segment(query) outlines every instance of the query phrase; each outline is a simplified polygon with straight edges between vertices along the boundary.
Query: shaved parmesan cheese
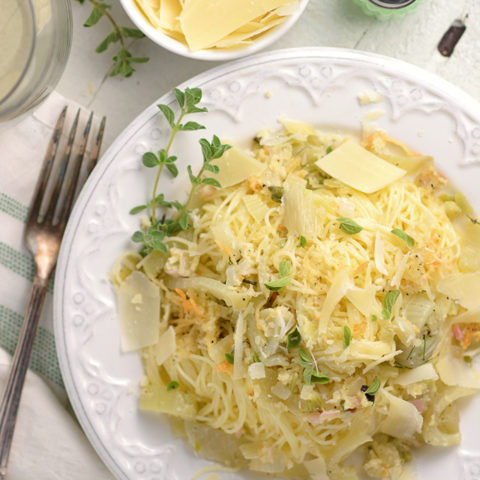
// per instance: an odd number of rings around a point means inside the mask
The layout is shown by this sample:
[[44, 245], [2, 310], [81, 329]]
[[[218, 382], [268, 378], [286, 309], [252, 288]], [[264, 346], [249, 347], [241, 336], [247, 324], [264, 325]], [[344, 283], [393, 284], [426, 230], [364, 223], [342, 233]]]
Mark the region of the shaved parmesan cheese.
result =
[[303, 464], [307, 470], [310, 475], [311, 480], [329, 480], [330, 478], [327, 472], [327, 468], [325, 460], [321, 457], [318, 457], [313, 460], [304, 461]]
[[326, 298], [319, 315], [318, 327], [319, 333], [324, 333], [326, 332], [329, 319], [335, 307], [346, 294], [353, 286], [346, 270], [342, 269], [336, 275], [327, 293]]
[[421, 168], [434, 165], [432, 156], [422, 156], [412, 151], [403, 143], [386, 135], [384, 132], [378, 130], [374, 132], [363, 142], [368, 150], [393, 165], [405, 170], [409, 173], [413, 173], [417, 171]]
[[389, 408], [387, 416], [385, 417], [380, 425], [380, 430], [381, 432], [396, 438], [403, 439], [413, 439], [414, 435], [421, 432], [423, 422], [423, 418], [414, 405], [383, 390], [382, 394], [389, 402]]
[[156, 349], [157, 353], [156, 358], [157, 365], [162, 365], [169, 357], [175, 353], [176, 347], [176, 340], [175, 331], [171, 325], [160, 337]]
[[373, 193], [383, 188], [397, 180], [406, 174], [406, 171], [394, 166], [365, 149], [352, 139], [350, 139], [334, 150], [329, 154], [319, 159], [315, 164], [324, 171], [333, 177], [351, 187], [364, 193]]
[[352, 288], [347, 292], [346, 297], [363, 315], [369, 319], [376, 302], [375, 298], [376, 290], [373, 285], [362, 289], [356, 287]]
[[435, 369], [431, 363], [425, 363], [425, 364], [407, 371], [398, 376], [396, 379], [392, 380], [392, 382], [399, 385], [404, 386], [419, 382], [431, 380], [436, 380], [439, 378], [437, 373]]
[[447, 385], [452, 386], [457, 386], [467, 388], [473, 388], [477, 389], [480, 388], [480, 373], [471, 364], [467, 364], [466, 362], [450, 353], [441, 357], [437, 363], [436, 368], [441, 380]]
[[442, 293], [457, 301], [459, 304], [468, 309], [474, 309], [480, 307], [480, 272], [473, 273], [455, 274], [442, 278], [437, 285], [437, 290]]
[[454, 318], [454, 322], [458, 324], [465, 323], [480, 323], [480, 308], [470, 310], [463, 313]]
[[384, 257], [384, 243], [380, 235], [379, 231], [377, 230], [375, 240], [375, 246], [374, 253], [375, 265], [378, 271], [384, 275], [388, 273], [385, 266]]
[[411, 252], [408, 252], [408, 253], [404, 255], [399, 263], [398, 267], [396, 272], [392, 278], [390, 284], [393, 287], [399, 287], [406, 269], [408, 260], [410, 256]]
[[160, 322], [160, 296], [158, 287], [149, 280], [146, 275], [139, 271], [133, 271], [121, 285], [117, 291], [119, 315], [121, 331], [121, 340], [122, 350], [126, 352], [135, 350], [158, 343]]
[[261, 362], [256, 362], [251, 364], [248, 368], [248, 373], [250, 378], [253, 379], [260, 379], [265, 378], [266, 374], [265, 371], [265, 367], [263, 363]]
[[289, 176], [285, 184], [285, 191], [283, 196], [284, 214], [284, 223], [290, 233], [298, 235], [303, 235], [307, 237], [315, 235], [318, 229], [317, 214], [317, 208], [314, 201], [315, 196], [313, 192], [306, 188], [306, 183], [297, 177]]
[[211, 163], [218, 166], [220, 170], [215, 179], [219, 181], [223, 188], [229, 187], [238, 183], [253, 175], [258, 175], [264, 171], [266, 166], [247, 153], [235, 147], [232, 147], [224, 153], [224, 154], [220, 159], [211, 161]]
[[329, 457], [330, 463], [338, 463], [348, 457], [352, 452], [365, 443], [372, 441], [372, 438], [369, 432], [372, 429], [369, 421], [361, 418], [356, 422], [352, 422], [347, 435], [346, 435], [336, 443]]
[[233, 252], [237, 249], [237, 240], [230, 227], [230, 226], [222, 223], [218, 223], [211, 227], [211, 231], [214, 238], [219, 241]]
[[257, 223], [264, 221], [266, 215], [269, 209], [265, 202], [261, 199], [259, 195], [254, 194], [252, 195], [247, 195], [242, 197], [242, 200], [251, 216], [252, 216]]
[[182, 9], [182, 5], [179, 0], [160, 0], [159, 22], [161, 27], [169, 30], [174, 31], [181, 32], [181, 28], [180, 23], [178, 18], [180, 14]]
[[137, 268], [142, 268], [150, 280], [155, 280], [164, 267], [167, 257], [164, 253], [158, 250], [153, 250], [143, 259], [139, 263]]
[[381, 432], [396, 438], [407, 440], [408, 439], [413, 439], [414, 435], [421, 432], [423, 422], [423, 418], [415, 406], [410, 403], [383, 390], [382, 395], [389, 401], [389, 407], [387, 416], [385, 417], [380, 425], [380, 430]]
[[186, 2], [180, 17], [180, 22], [187, 42], [190, 48], [194, 51], [214, 46], [218, 41], [235, 31], [240, 27], [272, 10], [287, 4], [292, 0], [256, 0], [252, 2], [251, 0], [230, 0], [227, 2], [221, 2], [209, 0], [196, 0]]

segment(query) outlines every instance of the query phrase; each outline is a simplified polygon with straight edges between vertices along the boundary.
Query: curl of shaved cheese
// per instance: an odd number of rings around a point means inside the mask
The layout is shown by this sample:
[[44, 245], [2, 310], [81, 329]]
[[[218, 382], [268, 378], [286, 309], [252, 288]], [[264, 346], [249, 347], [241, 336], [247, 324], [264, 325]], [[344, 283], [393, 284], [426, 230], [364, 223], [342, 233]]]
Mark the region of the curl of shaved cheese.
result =
[[175, 353], [176, 347], [176, 338], [175, 331], [171, 325], [160, 337], [156, 346], [157, 353], [156, 358], [157, 365], [162, 365], [169, 357]]
[[390, 285], [393, 287], [399, 287], [407, 267], [407, 263], [410, 257], [411, 253], [412, 252], [407, 252], [402, 258], [398, 265], [397, 270], [391, 280]]
[[160, 322], [160, 295], [157, 286], [150, 281], [146, 275], [138, 271], [133, 271], [125, 281], [120, 286], [117, 293], [121, 335], [122, 350], [126, 352], [138, 349], [158, 343]]
[[336, 275], [328, 291], [326, 298], [319, 315], [318, 328], [319, 333], [323, 333], [326, 331], [329, 319], [335, 307], [338, 303], [346, 294], [351, 289], [353, 285], [346, 270], [342, 269]]
[[330, 478], [327, 472], [327, 468], [326, 463], [323, 457], [318, 457], [313, 460], [308, 460], [303, 463], [309, 474], [312, 480], [329, 480]]
[[214, 238], [227, 247], [230, 251], [234, 252], [238, 247], [238, 243], [231, 229], [228, 225], [222, 224], [220, 221], [218, 224], [211, 226], [211, 231]]
[[254, 194], [252, 195], [248, 195], [243, 197], [242, 199], [248, 211], [253, 218], [257, 223], [264, 221], [266, 215], [269, 209], [269, 208], [265, 203], [260, 197], [259, 195]]
[[413, 439], [414, 435], [421, 432], [423, 422], [423, 418], [415, 406], [410, 403], [383, 390], [382, 394], [387, 400], [389, 404], [388, 413], [381, 423], [380, 428], [381, 432], [396, 438], [407, 440]]
[[312, 191], [306, 188], [306, 182], [297, 177], [290, 176], [285, 183], [285, 191], [283, 196], [284, 216], [284, 223], [290, 233], [299, 235], [310, 236], [316, 234], [317, 230], [317, 217], [318, 211], [314, 202], [314, 195]]
[[459, 399], [473, 394], [475, 390], [466, 388], [456, 387], [446, 387], [442, 392], [442, 396], [434, 405], [432, 411], [428, 410], [424, 415], [424, 421], [423, 436], [427, 444], [444, 447], [459, 444], [461, 437], [458, 426], [458, 412], [456, 406], [453, 402]]
[[374, 286], [370, 286], [363, 289], [356, 287], [349, 289], [346, 295], [346, 297], [363, 315], [369, 319], [371, 315], [372, 311], [377, 311], [376, 300], [375, 298], [376, 290]]
[[251, 379], [260, 379], [265, 378], [266, 374], [265, 371], [265, 367], [263, 363], [261, 362], [256, 362], [251, 364], [248, 368], [248, 374]]
[[393, 383], [404, 386], [419, 382], [432, 380], [436, 380], [439, 378], [437, 373], [434, 367], [431, 363], [425, 363], [425, 364], [407, 371], [403, 373], [393, 380]]
[[334, 448], [331, 452], [329, 460], [329, 463], [334, 464], [343, 460], [349, 456], [352, 452], [362, 445], [371, 441], [372, 440], [371, 433], [371, 423], [366, 419], [361, 417], [356, 421], [352, 421], [350, 425], [349, 435], [347, 435], [336, 443]]
[[218, 180], [223, 188], [229, 187], [235, 185], [251, 176], [260, 174], [265, 170], [266, 166], [258, 161], [253, 156], [238, 148], [232, 147], [226, 151], [222, 157], [217, 160], [213, 160], [211, 163], [219, 167], [219, 173], [215, 175], [215, 179]]
[[461, 314], [456, 316], [452, 321], [458, 324], [467, 323], [480, 323], [480, 308], [476, 308], [476, 309], [469, 310]]
[[468, 388], [480, 389], [480, 372], [476, 370], [474, 366], [465, 362], [463, 359], [455, 356], [451, 350], [449, 354], [441, 357], [436, 364], [436, 369], [442, 381], [447, 385]]
[[379, 231], [376, 232], [374, 252], [375, 265], [378, 271], [384, 275], [388, 273], [385, 266], [384, 253], [384, 243], [380, 235]]
[[476, 272], [474, 273], [455, 274], [442, 278], [437, 285], [437, 290], [455, 300], [464, 307], [468, 309], [475, 309], [480, 307], [480, 272]]
[[389, 185], [406, 174], [405, 170], [394, 166], [363, 148], [353, 139], [349, 139], [339, 147], [334, 150], [329, 154], [318, 160], [315, 164], [325, 172], [349, 186], [364, 193], [373, 193]]

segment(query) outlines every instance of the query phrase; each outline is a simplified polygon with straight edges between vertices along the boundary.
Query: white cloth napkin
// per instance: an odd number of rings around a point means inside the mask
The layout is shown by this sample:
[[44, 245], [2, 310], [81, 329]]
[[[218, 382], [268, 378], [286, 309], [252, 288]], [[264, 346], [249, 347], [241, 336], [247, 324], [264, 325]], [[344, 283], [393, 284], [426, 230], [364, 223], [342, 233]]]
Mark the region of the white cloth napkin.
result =
[[[64, 133], [68, 131], [79, 105], [54, 92], [38, 109], [18, 122], [0, 128], [0, 382], [2, 386], [8, 369], [9, 357], [14, 350], [28, 301], [34, 270], [32, 257], [23, 245], [23, 233], [28, 209], [47, 147], [58, 116], [65, 105], [69, 106]], [[27, 378], [12, 449], [8, 472], [8, 480], [76, 479], [112, 480], [112, 476], [95, 453], [73, 417], [66, 409], [67, 402], [57, 358], [53, 333], [53, 317], [52, 304], [53, 284], [50, 283], [31, 358], [30, 367], [41, 376], [30, 373]], [[81, 132], [90, 112], [82, 111], [80, 123], [77, 133]]]
[[[70, 414], [63, 406], [53, 392], [39, 376], [30, 371], [27, 375], [21, 402], [9, 462], [7, 480], [109, 480], [113, 478], [96, 454], [78, 425]], [[4, 351], [0, 349], [0, 382], [3, 390], [9, 370], [10, 356]]]

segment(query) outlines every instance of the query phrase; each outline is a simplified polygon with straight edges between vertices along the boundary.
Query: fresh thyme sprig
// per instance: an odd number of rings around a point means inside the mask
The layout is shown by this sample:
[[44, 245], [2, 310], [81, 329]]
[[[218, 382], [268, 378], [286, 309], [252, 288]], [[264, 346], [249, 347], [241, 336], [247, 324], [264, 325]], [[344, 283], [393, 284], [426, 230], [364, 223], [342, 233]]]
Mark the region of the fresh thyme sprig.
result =
[[[132, 237], [133, 242], [145, 243], [141, 253], [146, 254], [153, 250], [167, 251], [167, 247], [164, 242], [165, 237], [174, 235], [183, 230], [187, 230], [192, 227], [189, 222], [190, 206], [196, 190], [202, 184], [210, 185], [220, 188], [221, 186], [217, 179], [205, 176], [205, 172], [219, 173], [219, 167], [211, 162], [220, 158], [231, 146], [222, 143], [215, 134], [210, 142], [204, 138], [199, 140], [203, 157], [203, 164], [198, 174], [194, 176], [191, 165], [187, 166], [191, 187], [187, 201], [183, 204], [178, 201], [167, 201], [162, 193], [158, 194], [159, 181], [164, 168], [168, 170], [173, 178], [177, 177], [179, 169], [176, 165], [177, 157], [170, 154], [171, 147], [178, 132], [204, 129], [205, 127], [196, 122], [190, 121], [183, 123], [184, 115], [208, 111], [198, 106], [202, 98], [202, 91], [198, 88], [186, 88], [184, 92], [178, 89], [173, 90], [180, 112], [176, 120], [174, 111], [168, 106], [163, 104], [158, 105], [170, 127], [171, 131], [167, 146], [156, 154], [152, 152], [145, 153], [142, 158], [143, 165], [148, 168], [157, 168], [152, 194], [152, 200], [145, 204], [139, 205], [131, 209], [130, 213], [135, 214], [147, 209], [151, 210], [149, 226], [143, 230], [136, 231]], [[176, 209], [175, 214], [168, 218], [157, 219], [157, 208], [170, 209]]]
[[[107, 50], [110, 45], [119, 42], [120, 46], [113, 58], [113, 65], [109, 74], [111, 76], [121, 75], [125, 77], [130, 77], [135, 71], [132, 65], [134, 63], [144, 63], [148, 61], [149, 57], [134, 57], [129, 51], [126, 45], [126, 38], [143, 38], [145, 35], [138, 29], [129, 27], [119, 26], [109, 11], [112, 5], [96, 0], [88, 0], [92, 5], [92, 10], [88, 18], [83, 25], [89, 27], [96, 25], [102, 17], [107, 18], [112, 25], [113, 29], [111, 33], [96, 47], [95, 52], [101, 53]], [[83, 5], [86, 0], [76, 0]]]

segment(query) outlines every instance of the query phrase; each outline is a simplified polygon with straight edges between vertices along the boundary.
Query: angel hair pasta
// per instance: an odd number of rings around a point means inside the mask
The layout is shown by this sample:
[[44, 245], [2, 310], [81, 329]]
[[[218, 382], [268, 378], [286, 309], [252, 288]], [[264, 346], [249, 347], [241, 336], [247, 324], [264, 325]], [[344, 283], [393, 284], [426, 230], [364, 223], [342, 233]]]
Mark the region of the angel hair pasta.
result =
[[198, 189], [190, 219], [193, 228], [166, 238], [167, 253], [155, 250], [144, 256], [128, 251], [118, 262], [112, 275], [119, 294], [120, 315], [135, 317], [132, 329], [144, 331], [140, 344], [145, 373], [141, 383], [140, 409], [168, 414], [176, 432], [185, 436], [198, 454], [231, 466], [302, 479], [356, 479], [358, 471], [343, 462], [355, 451], [363, 454], [363, 470], [372, 478], [399, 478], [413, 447], [425, 443], [442, 448], [460, 442], [455, 400], [473, 394], [480, 386], [480, 377], [471, 362], [480, 341], [480, 228], [463, 196], [452, 191], [443, 175], [435, 169], [431, 158], [416, 154], [380, 131], [361, 141], [324, 133], [299, 122], [285, 122], [282, 131], [260, 131], [248, 153], [232, 148], [218, 160], [220, 189], [207, 184]]

